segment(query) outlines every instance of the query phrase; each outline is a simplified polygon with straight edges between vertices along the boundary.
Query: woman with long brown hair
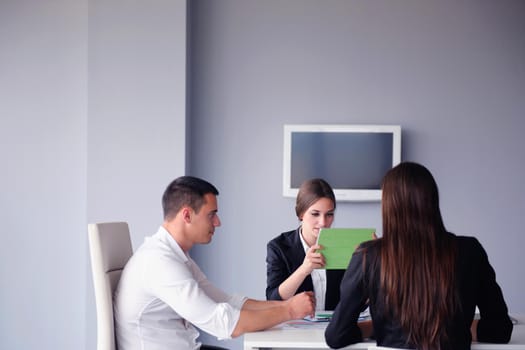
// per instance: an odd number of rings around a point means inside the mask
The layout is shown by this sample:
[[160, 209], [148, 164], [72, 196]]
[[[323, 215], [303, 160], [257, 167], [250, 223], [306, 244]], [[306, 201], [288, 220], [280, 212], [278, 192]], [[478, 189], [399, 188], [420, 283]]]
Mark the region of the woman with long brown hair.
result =
[[[412, 348], [428, 350], [470, 349], [471, 341], [505, 343], [509, 341], [513, 328], [503, 296], [485, 251], [476, 238], [454, 235], [445, 229], [439, 207], [438, 189], [432, 174], [422, 165], [410, 162], [404, 162], [390, 170], [383, 179], [382, 194], [383, 235], [379, 239], [363, 243], [354, 254], [341, 284], [341, 297], [332, 319], [325, 332], [326, 343], [334, 349], [358, 342], [370, 335], [372, 328], [370, 323], [357, 324], [359, 312], [369, 299], [374, 336], [378, 345], [401, 348]], [[480, 311], [480, 319], [473, 322], [476, 305]]]

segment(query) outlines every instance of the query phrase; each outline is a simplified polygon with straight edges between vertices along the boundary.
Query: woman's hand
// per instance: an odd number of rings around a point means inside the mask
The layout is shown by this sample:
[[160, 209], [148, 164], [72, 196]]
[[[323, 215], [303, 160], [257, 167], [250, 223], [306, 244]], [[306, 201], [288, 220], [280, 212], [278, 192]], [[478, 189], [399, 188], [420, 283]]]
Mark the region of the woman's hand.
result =
[[315, 269], [321, 268], [325, 266], [325, 258], [318, 250], [322, 249], [322, 246], [316, 244], [312, 246], [307, 250], [306, 255], [301, 265], [284, 281], [280, 284], [278, 288], [279, 294], [284, 301], [290, 298], [295, 294], [299, 287], [304, 281], [307, 276]]
[[323, 255], [320, 251], [321, 248], [322, 250], [322, 246], [315, 244], [308, 249], [304, 260], [300, 268], [307, 276], [315, 269], [321, 268], [325, 266], [325, 259]]

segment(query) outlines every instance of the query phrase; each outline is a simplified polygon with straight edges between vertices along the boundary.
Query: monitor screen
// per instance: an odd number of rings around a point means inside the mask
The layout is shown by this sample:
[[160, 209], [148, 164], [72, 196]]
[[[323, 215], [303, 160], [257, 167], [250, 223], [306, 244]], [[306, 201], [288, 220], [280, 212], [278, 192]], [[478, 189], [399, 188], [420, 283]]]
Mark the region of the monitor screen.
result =
[[283, 177], [283, 195], [295, 197], [302, 182], [308, 179], [320, 177], [324, 179], [331, 185], [338, 200], [381, 200], [381, 181], [386, 172], [400, 162], [401, 154], [400, 144], [401, 134], [400, 126], [382, 125], [285, 125]]

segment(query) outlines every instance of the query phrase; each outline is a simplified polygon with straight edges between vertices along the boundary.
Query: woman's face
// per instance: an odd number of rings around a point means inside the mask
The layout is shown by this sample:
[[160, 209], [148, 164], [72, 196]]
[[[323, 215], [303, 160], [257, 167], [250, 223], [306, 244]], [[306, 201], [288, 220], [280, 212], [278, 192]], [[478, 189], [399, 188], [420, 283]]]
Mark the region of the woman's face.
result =
[[310, 246], [315, 244], [321, 228], [330, 228], [334, 219], [334, 203], [329, 198], [320, 198], [305, 211], [301, 219], [302, 221], [302, 235], [305, 240]]

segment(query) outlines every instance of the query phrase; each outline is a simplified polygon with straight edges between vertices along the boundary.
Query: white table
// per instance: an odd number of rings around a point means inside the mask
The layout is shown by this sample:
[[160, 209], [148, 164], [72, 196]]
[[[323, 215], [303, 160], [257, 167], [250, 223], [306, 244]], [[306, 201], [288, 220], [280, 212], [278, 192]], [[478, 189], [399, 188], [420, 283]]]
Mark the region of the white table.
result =
[[[317, 323], [304, 321], [291, 321], [265, 331], [246, 333], [244, 336], [244, 350], [275, 349], [330, 349], [324, 339], [324, 332], [327, 322]], [[520, 322], [514, 326], [511, 341], [507, 344], [472, 343], [472, 350], [525, 350], [525, 316], [513, 316]], [[375, 342], [369, 341], [351, 345], [343, 349], [360, 349], [367, 350], [368, 346], [375, 345]]]

